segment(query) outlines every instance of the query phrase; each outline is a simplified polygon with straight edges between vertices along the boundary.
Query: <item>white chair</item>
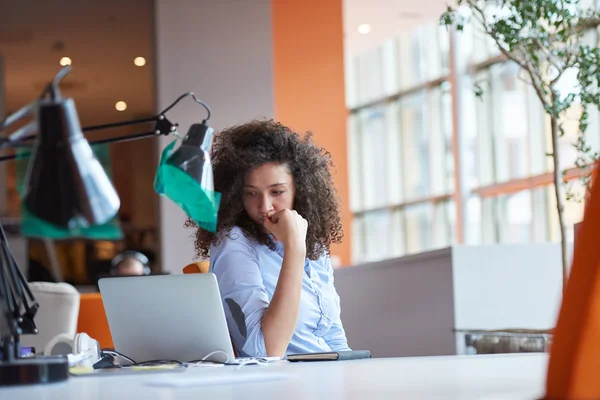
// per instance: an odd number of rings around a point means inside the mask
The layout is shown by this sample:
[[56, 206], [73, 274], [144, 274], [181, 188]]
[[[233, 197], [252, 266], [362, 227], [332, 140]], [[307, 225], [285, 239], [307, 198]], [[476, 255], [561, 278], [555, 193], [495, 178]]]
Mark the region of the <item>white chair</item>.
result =
[[33, 346], [38, 354], [42, 353], [46, 345], [58, 334], [67, 334], [72, 337], [76, 334], [79, 310], [80, 299], [80, 295], [75, 287], [67, 283], [35, 282], [31, 282], [29, 285], [36, 300], [39, 304], [39, 309], [34, 320], [39, 331], [38, 335], [22, 335], [21, 340], [23, 346]]

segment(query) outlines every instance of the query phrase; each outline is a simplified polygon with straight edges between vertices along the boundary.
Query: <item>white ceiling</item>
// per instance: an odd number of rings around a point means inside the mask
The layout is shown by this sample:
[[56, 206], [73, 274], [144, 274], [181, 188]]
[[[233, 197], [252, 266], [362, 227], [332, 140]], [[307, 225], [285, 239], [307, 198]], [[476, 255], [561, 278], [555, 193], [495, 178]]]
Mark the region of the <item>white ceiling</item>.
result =
[[[64, 95], [75, 98], [83, 125], [122, 120], [154, 112], [154, 54], [153, 0], [62, 0], [58, 1], [38, 0], [0, 0], [0, 54], [4, 56], [8, 111], [14, 111], [36, 98], [44, 86], [60, 68], [59, 59], [68, 55], [73, 61], [73, 69], [62, 85]], [[445, 7], [446, 0], [343, 0], [346, 51], [351, 55], [376, 46], [387, 39], [409, 31], [419, 24], [438, 19]], [[357, 26], [364, 23], [370, 24], [373, 30], [367, 35], [358, 35]], [[120, 100], [128, 102], [128, 110], [119, 114], [113, 105]], [[134, 65], [132, 60], [137, 56], [144, 56], [149, 62], [141, 68]]]
[[[356, 54], [377, 46], [387, 39], [409, 32], [417, 26], [430, 21], [437, 21], [448, 5], [448, 0], [343, 0], [344, 10], [345, 49], [348, 54]], [[361, 24], [370, 24], [372, 28], [371, 32], [365, 35], [358, 34], [357, 28]]]
[[[153, 85], [154, 80], [153, 57], [153, 0], [104, 0], [100, 2], [85, 0], [62, 0], [58, 1], [36, 0], [0, 0], [0, 53], [4, 57], [8, 112], [13, 111], [34, 100], [41, 92], [44, 86], [60, 69], [59, 61], [64, 55], [73, 59], [72, 70], [61, 85], [62, 95], [74, 98], [83, 124], [92, 124], [129, 119], [136, 115], [152, 113], [154, 108]], [[113, 106], [121, 99], [129, 103], [126, 112], [117, 112]], [[149, 61], [145, 67], [136, 67], [132, 60], [137, 56], [143, 56]]]

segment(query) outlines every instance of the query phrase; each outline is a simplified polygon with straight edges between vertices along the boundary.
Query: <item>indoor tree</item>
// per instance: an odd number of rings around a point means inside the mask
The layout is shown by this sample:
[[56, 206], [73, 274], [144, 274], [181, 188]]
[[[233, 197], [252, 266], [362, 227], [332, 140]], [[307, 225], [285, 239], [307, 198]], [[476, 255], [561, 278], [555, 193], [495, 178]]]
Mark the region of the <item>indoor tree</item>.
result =
[[[567, 278], [568, 264], [567, 242], [564, 215], [564, 203], [572, 195], [566, 187], [565, 171], [560, 170], [559, 140], [565, 133], [566, 112], [573, 106], [578, 107], [577, 140], [573, 144], [577, 151], [576, 167], [580, 168], [582, 179], [587, 186], [590, 181], [591, 166], [598, 158], [598, 154], [586, 141], [585, 135], [589, 122], [589, 111], [593, 108], [600, 109], [600, 51], [595, 40], [589, 44], [588, 35], [600, 25], [600, 16], [596, 9], [583, 6], [580, 0], [494, 0], [490, 1], [466, 0], [456, 0], [455, 7], [449, 6], [441, 18], [441, 24], [454, 27], [461, 32], [466, 24], [473, 23], [494, 43], [505, 58], [519, 65], [521, 69], [521, 76], [534, 90], [550, 122], [552, 151], [547, 154], [552, 160], [554, 175], [554, 184], [561, 240], [563, 275], [563, 288]], [[576, 85], [566, 92], [560, 93], [559, 82], [565, 73], [577, 73]], [[482, 96], [481, 88], [476, 86], [476, 96]]]

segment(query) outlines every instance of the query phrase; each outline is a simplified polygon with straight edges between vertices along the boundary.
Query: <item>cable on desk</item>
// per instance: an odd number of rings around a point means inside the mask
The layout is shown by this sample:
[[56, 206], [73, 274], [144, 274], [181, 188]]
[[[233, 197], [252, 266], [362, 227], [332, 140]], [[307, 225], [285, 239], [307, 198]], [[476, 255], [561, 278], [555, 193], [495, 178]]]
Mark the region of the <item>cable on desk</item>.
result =
[[[166, 365], [170, 364], [179, 365], [185, 367], [197, 365], [203, 363], [209, 363], [229, 365], [229, 356], [225, 351], [219, 350], [214, 351], [199, 360], [195, 360], [186, 362], [182, 362], [178, 360], [170, 360], [166, 359], [162, 360], [150, 360], [141, 362], [137, 362], [131, 358], [115, 350], [111, 349], [102, 349], [102, 353], [106, 353], [111, 355], [120, 357], [130, 362], [131, 364], [124, 367], [141, 366]], [[207, 359], [214, 355], [219, 353], [224, 354], [226, 358], [226, 362], [211, 360]], [[244, 362], [243, 365], [247, 365]], [[232, 365], [238, 365], [237, 363]]]
[[171, 360], [166, 359], [162, 360], [150, 360], [133, 364], [126, 367], [137, 366], [153, 366], [168, 365], [172, 364], [177, 365], [184, 367], [187, 367], [186, 363], [176, 360]]
[[[229, 356], [226, 351], [218, 350], [217, 350], [210, 353], [201, 359], [199, 360], [195, 360], [187, 362], [188, 365], [194, 365], [206, 362], [218, 364], [225, 364], [225, 365], [229, 364]], [[219, 353], [224, 354], [226, 358], [225, 362], [219, 361], [209, 360], [208, 358], [214, 355]]]
[[102, 349], [102, 352], [115, 356], [115, 355], [123, 358], [131, 363], [130, 365], [127, 365], [124, 367], [139, 366], [166, 365], [171, 364], [179, 365], [184, 367], [187, 366], [183, 362], [176, 360], [163, 359], [161, 360], [149, 360], [141, 362], [137, 362], [131, 358], [115, 350], [111, 349]]

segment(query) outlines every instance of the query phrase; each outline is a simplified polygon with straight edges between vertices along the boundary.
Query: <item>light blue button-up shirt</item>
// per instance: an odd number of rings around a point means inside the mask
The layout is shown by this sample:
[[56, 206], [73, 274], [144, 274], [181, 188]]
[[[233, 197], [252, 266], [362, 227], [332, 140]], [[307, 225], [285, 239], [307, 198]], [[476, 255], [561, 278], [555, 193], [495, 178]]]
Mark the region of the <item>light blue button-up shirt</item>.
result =
[[[281, 243], [275, 242], [276, 252], [250, 238], [246, 237], [240, 227], [234, 227], [229, 235], [224, 236], [218, 246], [210, 246], [210, 269], [217, 278], [231, 337], [239, 356], [246, 357], [267, 356], [262, 326], [262, 318], [273, 297], [283, 260], [284, 249]], [[304, 269], [301, 298], [297, 325], [287, 349], [286, 354], [350, 350], [347, 341], [340, 317], [340, 300], [334, 286], [333, 269], [328, 256], [323, 256], [315, 261], [306, 259]]]

